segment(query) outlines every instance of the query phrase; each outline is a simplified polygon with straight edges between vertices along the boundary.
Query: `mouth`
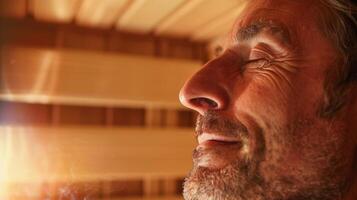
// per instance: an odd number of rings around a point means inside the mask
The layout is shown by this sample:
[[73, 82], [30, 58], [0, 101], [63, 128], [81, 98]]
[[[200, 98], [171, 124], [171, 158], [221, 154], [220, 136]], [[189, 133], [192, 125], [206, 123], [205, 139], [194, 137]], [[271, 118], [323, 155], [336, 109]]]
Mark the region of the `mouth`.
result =
[[243, 142], [241, 138], [237, 137], [229, 136], [221, 134], [209, 133], [204, 132], [198, 136], [198, 145], [194, 152], [194, 161], [198, 166], [215, 169], [223, 168], [225, 166], [231, 163], [236, 162], [240, 159], [239, 156], [242, 149]]
[[239, 138], [235, 137], [228, 136], [217, 134], [207, 133], [203, 133], [198, 136], [198, 146], [203, 146], [222, 145], [236, 145], [241, 143], [241, 141]]

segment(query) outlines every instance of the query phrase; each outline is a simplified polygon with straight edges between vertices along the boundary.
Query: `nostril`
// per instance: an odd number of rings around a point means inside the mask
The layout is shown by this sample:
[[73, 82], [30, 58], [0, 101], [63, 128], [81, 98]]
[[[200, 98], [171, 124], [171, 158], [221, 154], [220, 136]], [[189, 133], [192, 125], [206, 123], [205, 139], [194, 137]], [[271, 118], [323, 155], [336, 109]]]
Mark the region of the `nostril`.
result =
[[218, 104], [214, 101], [210, 99], [202, 97], [198, 98], [195, 98], [190, 100], [190, 103], [194, 105], [195, 106], [207, 109], [216, 109], [218, 106]]

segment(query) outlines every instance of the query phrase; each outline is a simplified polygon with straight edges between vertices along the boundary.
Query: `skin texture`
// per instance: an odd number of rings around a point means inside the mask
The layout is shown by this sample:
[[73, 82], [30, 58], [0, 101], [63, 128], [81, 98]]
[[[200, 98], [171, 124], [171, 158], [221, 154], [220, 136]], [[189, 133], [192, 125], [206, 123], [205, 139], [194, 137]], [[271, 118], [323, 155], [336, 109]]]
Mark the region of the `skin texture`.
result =
[[195, 110], [200, 114], [197, 121], [196, 134], [198, 138], [204, 134], [217, 135], [237, 139], [238, 143], [200, 143], [193, 153], [194, 166], [184, 184], [184, 196], [186, 200], [238, 200], [242, 199], [257, 200], [291, 200], [312, 199], [316, 200], [355, 199], [356, 183], [356, 112], [356, 87], [351, 87], [345, 106], [331, 119], [320, 118], [316, 112], [323, 101], [324, 92], [323, 85], [326, 73], [330, 69], [337, 66], [338, 54], [332, 43], [320, 32], [316, 15], [319, 9], [318, 1], [264, 0], [251, 1], [237, 20], [222, 55], [212, 60], [186, 82], [180, 93], [180, 100], [187, 107]]

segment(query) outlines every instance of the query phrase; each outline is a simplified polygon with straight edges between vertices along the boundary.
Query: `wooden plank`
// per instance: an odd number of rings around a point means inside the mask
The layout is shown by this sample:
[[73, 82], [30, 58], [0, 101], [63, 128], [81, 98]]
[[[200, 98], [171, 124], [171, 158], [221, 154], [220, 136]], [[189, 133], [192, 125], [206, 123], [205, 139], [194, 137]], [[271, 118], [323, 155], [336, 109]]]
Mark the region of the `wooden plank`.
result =
[[145, 177], [144, 180], [144, 196], [148, 197], [157, 196], [160, 194], [160, 179], [153, 177], [149, 176], [151, 177]]
[[162, 191], [164, 195], [168, 196], [170, 195], [177, 194], [177, 181], [175, 179], [165, 178], [167, 179], [162, 179], [162, 184], [163, 182], [162, 187], [163, 191]]
[[77, 10], [80, 2], [80, 0], [59, 0], [61, 1], [55, 0], [29, 0], [29, 7], [31, 8], [30, 11], [32, 11], [35, 18], [41, 20], [55, 22], [60, 23], [64, 23], [72, 21]]
[[0, 18], [0, 23], [2, 27], [0, 34], [0, 43], [3, 44], [22, 45], [20, 46], [31, 45], [53, 47], [55, 43], [56, 33], [56, 27], [53, 25], [35, 22], [32, 20], [23, 19], [23, 20], [8, 19], [4, 19]]
[[156, 40], [159, 38], [155, 38], [151, 35], [145, 34], [136, 34], [121, 32], [112, 32], [108, 34], [108, 39], [107, 37], [108, 43], [108, 49], [125, 53], [133, 54], [137, 54], [153, 56], [155, 55], [156, 47]]
[[101, 180], [108, 180], [150, 177], [158, 177], [175, 178], [184, 177], [191, 168], [191, 153], [194, 147], [195, 143], [191, 129], [160, 129], [130, 128], [70, 127], [32, 127], [10, 126], [0, 126], [0, 147], [1, 163], [0, 173], [4, 176], [0, 176], [0, 184], [17, 183], [30, 183], [35, 185], [45, 183], [64, 183], [87, 182]]
[[72, 48], [84, 50], [106, 51], [162, 57], [185, 59], [196, 60], [200, 61], [204, 60], [205, 55], [204, 46], [205, 42], [195, 42], [191, 40], [180, 38], [156, 36], [152, 34], [139, 34], [120, 31], [96, 29], [87, 27], [82, 27], [71, 24], [56, 24], [36, 21], [28, 18], [21, 20], [6, 18], [1, 18], [0, 22], [4, 28], [0, 33], [0, 43], [3, 44], [36, 47], [40, 46], [60, 48]]
[[113, 125], [116, 126], [129, 126], [144, 127], [145, 125], [145, 109], [143, 108], [114, 108], [113, 111]]
[[58, 121], [58, 125], [105, 125], [105, 109], [102, 107], [95, 107], [75, 106], [64, 105], [60, 106], [60, 116]]
[[108, 107], [106, 108], [105, 109], [105, 125], [108, 126], [112, 126], [114, 121], [114, 108]]
[[49, 125], [51, 121], [50, 122], [52, 113], [50, 105], [37, 104], [33, 105], [22, 103], [14, 102], [10, 102], [0, 101], [0, 124], [20, 124], [24, 125], [25, 124], [29, 125], [34, 124]]
[[89, 51], [67, 50], [61, 50], [41, 48], [32, 48], [10, 47], [8, 46], [1, 49], [1, 60], [0, 99], [29, 102], [82, 105], [118, 106], [122, 105], [135, 107], [150, 106], [179, 108], [183, 108], [178, 100], [178, 94], [180, 89], [187, 78], [200, 68], [200, 62], [186, 60], [157, 58], [122, 54], [114, 54]]
[[181, 127], [194, 127], [195, 123], [196, 123], [197, 113], [191, 110], [179, 110], [178, 113], [178, 126]]
[[[200, 4], [205, 1], [203, 0], [190, 0], [192, 1], [188, 1], [176, 10], [173, 12], [156, 26], [154, 31], [158, 34], [161, 34], [165, 32], [167, 33], [169, 28], [182, 18], [183, 18], [190, 12]], [[171, 35], [173, 31], [171, 31]]]
[[127, 0], [100, 0], [102, 1], [94, 0], [83, 0], [80, 8], [76, 17], [76, 21], [78, 24], [100, 28], [106, 28], [112, 26], [118, 18], [123, 11], [123, 10], [127, 5], [129, 1]]
[[25, 17], [27, 13], [26, 12], [26, 0], [1, 0], [0, 3], [0, 16], [8, 17], [12, 17], [21, 18]]
[[107, 36], [105, 31], [101, 30], [89, 29], [89, 28], [73, 26], [65, 26], [58, 28], [57, 47], [61, 47], [81, 49], [88, 50], [105, 50], [107, 45], [106, 43], [107, 41]]
[[108, 181], [102, 182], [102, 187], [101, 192], [102, 190], [103, 195], [100, 195], [100, 193], [96, 194], [93, 194], [93, 196], [103, 196], [105, 200], [106, 198], [109, 199], [113, 197], [119, 197], [138, 196], [142, 196], [143, 194], [143, 181], [139, 179], [137, 180], [118, 180]]
[[178, 111], [176, 110], [170, 109], [172, 110], [166, 110], [165, 113], [165, 125], [169, 127], [177, 127], [178, 125], [179, 120]]
[[247, 1], [246, 0], [242, 0], [240, 4], [221, 16], [211, 21], [204, 26], [200, 27], [202, 28], [197, 29], [191, 34], [191, 38], [194, 40], [205, 41], [209, 40], [213, 40], [218, 37], [227, 35], [239, 15], [245, 7], [247, 3]]
[[120, 18], [117, 23], [117, 28], [124, 30], [126, 30], [138, 32], [147, 33], [153, 30], [157, 24], [161, 21], [176, 9], [183, 3], [187, 0], [169, 0], [171, 1], [164, 0], [149, 0], [151, 1], [143, 0], [135, 0]]
[[169, 57], [178, 58], [185, 58], [190, 59], [194, 58], [195, 49], [193, 47], [192, 43], [187, 40], [173, 40], [167, 39], [169, 40], [161, 39], [158, 45], [159, 45], [160, 55]]
[[189, 36], [194, 32], [198, 30], [206, 24], [215, 19], [220, 17], [223, 14], [233, 8], [239, 5], [242, 2], [235, 0], [224, 0], [220, 1], [214, 0], [192, 0], [165, 20], [157, 27], [155, 32], [161, 34], [165, 34], [181, 36]]
[[59, 105], [54, 105], [52, 106], [52, 110], [51, 121], [52, 125], [56, 126], [59, 125], [60, 119], [61, 110], [61, 106]]
[[164, 125], [164, 120], [163, 111], [164, 110], [153, 107], [149, 107], [146, 109], [145, 116], [145, 125], [148, 127], [163, 127]]

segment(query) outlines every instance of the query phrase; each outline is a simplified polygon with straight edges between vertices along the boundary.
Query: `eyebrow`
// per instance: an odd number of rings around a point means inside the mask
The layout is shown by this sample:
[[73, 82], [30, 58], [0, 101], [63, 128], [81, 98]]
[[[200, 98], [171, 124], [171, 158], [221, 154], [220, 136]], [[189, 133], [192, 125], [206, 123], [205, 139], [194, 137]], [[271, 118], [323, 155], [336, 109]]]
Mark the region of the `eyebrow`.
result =
[[270, 31], [270, 34], [276, 37], [283, 42], [287, 44], [291, 44], [291, 36], [287, 28], [284, 26], [275, 22], [269, 21], [260, 21], [262, 20], [251, 23], [247, 26], [240, 29], [235, 36], [236, 41], [246, 41], [254, 38], [255, 37], [264, 30], [266, 30]]

